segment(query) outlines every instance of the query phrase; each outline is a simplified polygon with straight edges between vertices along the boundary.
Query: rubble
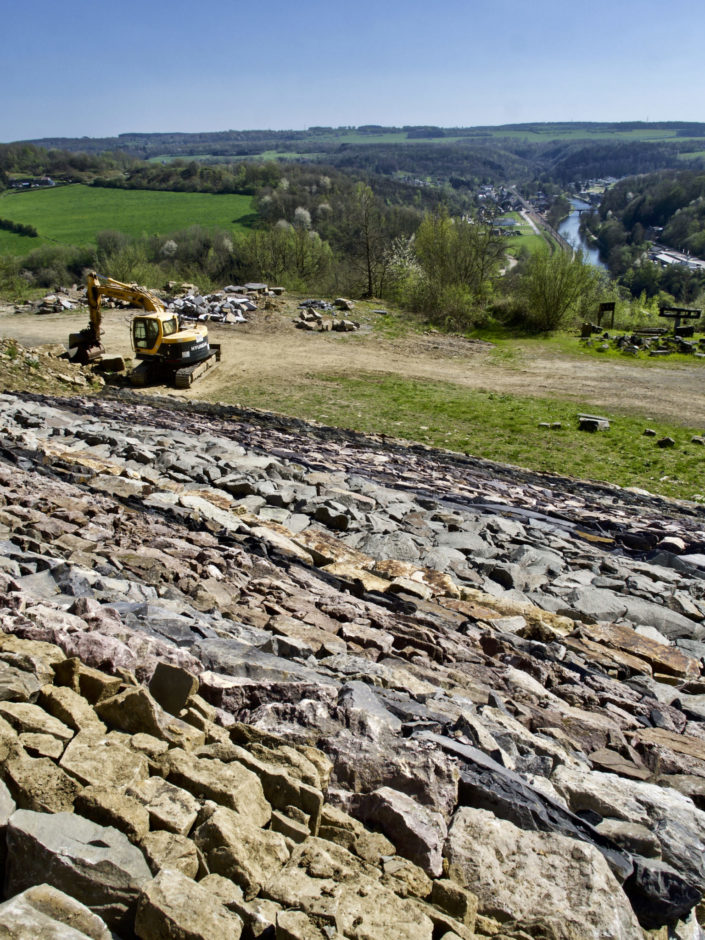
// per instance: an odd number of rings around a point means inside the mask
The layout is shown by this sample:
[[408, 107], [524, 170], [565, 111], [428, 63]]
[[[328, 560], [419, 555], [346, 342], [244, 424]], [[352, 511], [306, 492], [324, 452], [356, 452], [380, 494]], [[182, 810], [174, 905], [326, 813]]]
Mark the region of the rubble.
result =
[[[693, 337], [693, 327], [682, 328], [680, 333], [669, 332], [666, 328], [649, 328], [628, 332], [614, 332], [604, 331], [596, 324], [584, 323], [581, 332], [581, 343], [588, 347], [594, 347], [599, 351], [615, 349], [629, 356], [639, 358], [642, 354], [651, 357], [662, 357], [677, 353], [702, 358], [705, 354], [705, 335], [700, 335], [697, 339]], [[688, 331], [692, 339], [684, 335], [684, 331]]]
[[140, 398], [131, 394], [73, 400], [5, 393], [0, 461], [0, 866], [4, 867], [3, 924], [20, 932], [24, 924], [71, 923], [85, 936], [114, 936], [429, 938], [641, 938], [646, 930], [693, 931], [705, 883], [705, 513], [701, 507], [610, 487], [584, 484], [242, 409]]

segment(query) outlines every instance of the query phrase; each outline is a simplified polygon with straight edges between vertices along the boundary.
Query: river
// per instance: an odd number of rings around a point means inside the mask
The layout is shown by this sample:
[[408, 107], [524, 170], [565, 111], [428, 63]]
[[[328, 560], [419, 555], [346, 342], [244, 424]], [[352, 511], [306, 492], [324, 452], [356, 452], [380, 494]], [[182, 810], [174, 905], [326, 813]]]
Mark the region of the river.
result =
[[607, 266], [600, 260], [598, 251], [587, 243], [580, 232], [580, 210], [592, 208], [589, 204], [580, 199], [570, 198], [570, 202], [573, 208], [570, 214], [558, 225], [558, 233], [570, 244], [577, 249], [581, 249], [587, 262], [605, 271]]

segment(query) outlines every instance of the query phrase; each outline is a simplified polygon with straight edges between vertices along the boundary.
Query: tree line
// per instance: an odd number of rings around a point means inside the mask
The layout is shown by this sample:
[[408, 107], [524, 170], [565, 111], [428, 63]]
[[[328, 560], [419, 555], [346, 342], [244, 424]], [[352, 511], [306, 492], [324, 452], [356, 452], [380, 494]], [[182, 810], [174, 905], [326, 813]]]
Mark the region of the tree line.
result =
[[12, 232], [19, 235], [33, 238], [38, 237], [38, 233], [35, 227], [30, 225], [16, 222], [8, 219], [0, 218], [0, 229]]

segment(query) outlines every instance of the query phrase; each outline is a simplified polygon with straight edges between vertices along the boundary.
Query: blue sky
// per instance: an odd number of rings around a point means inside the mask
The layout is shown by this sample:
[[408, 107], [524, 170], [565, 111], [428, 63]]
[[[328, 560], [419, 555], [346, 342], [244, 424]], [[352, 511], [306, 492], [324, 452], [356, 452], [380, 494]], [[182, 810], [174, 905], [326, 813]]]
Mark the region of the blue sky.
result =
[[0, 63], [0, 142], [55, 136], [110, 136], [124, 132], [199, 131], [258, 128], [304, 128], [312, 125], [417, 124], [460, 126], [535, 121], [646, 120], [705, 120], [705, 4], [700, 0], [532, 0], [403, 0], [301, 0], [297, 3], [278, 0], [203, 0], [187, 3], [182, 0], [66, 0], [62, 3], [35, 0], [30, 6], [4, 5]]

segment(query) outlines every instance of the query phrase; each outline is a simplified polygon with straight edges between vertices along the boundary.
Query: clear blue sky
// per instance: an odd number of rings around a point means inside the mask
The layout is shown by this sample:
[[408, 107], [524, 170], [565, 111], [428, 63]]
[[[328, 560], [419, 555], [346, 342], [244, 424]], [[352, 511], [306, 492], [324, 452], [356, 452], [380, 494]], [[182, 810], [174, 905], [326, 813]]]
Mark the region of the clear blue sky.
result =
[[620, 120], [705, 120], [705, 3], [701, 0], [428, 0], [248, 0], [112, 0], [66, 0], [62, 3], [37, 0], [29, 6], [4, 5], [0, 63], [0, 142], [54, 136], [110, 136], [124, 132], [193, 131], [264, 128], [287, 129], [315, 125], [404, 124], [471, 125], [537, 121]]

